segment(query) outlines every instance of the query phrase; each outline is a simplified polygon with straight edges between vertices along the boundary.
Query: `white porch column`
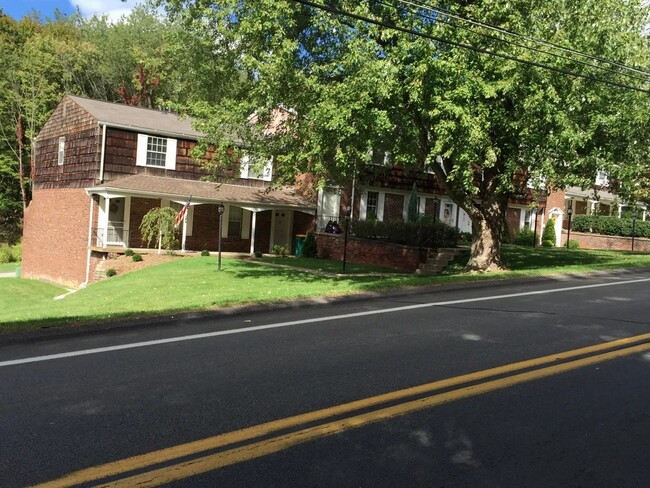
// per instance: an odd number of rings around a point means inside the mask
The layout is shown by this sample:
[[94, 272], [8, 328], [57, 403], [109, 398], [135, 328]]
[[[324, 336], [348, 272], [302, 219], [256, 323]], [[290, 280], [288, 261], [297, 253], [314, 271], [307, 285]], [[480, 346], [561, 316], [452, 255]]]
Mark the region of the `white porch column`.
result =
[[255, 241], [256, 221], [257, 211], [252, 211], [251, 226], [250, 247], [250, 254], [253, 255], [255, 251]]
[[618, 204], [618, 212], [617, 214], [618, 218], [621, 218], [622, 214], [622, 210], [624, 206], [620, 204]]
[[186, 247], [187, 227], [187, 217], [189, 212], [189, 208], [187, 208], [183, 216], [182, 237], [182, 242], [181, 251], [184, 252], [186, 251]]
[[105, 248], [108, 246], [108, 230], [109, 218], [110, 204], [111, 198], [106, 196], [104, 203], [105, 203], [103, 216], [102, 223], [102, 234], [103, 238], [102, 243], [102, 247]]

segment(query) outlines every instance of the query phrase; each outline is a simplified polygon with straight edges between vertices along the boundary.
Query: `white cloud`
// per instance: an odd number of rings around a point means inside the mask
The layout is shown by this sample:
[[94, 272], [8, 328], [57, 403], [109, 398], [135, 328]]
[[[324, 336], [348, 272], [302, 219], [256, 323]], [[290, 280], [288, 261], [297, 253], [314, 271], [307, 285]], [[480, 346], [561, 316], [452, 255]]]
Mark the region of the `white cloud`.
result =
[[73, 7], [78, 7], [81, 13], [85, 17], [92, 17], [93, 15], [106, 16], [112, 21], [117, 21], [123, 16], [128, 15], [135, 6], [139, 4], [144, 3], [143, 0], [127, 0], [125, 3], [120, 0], [69, 0]]

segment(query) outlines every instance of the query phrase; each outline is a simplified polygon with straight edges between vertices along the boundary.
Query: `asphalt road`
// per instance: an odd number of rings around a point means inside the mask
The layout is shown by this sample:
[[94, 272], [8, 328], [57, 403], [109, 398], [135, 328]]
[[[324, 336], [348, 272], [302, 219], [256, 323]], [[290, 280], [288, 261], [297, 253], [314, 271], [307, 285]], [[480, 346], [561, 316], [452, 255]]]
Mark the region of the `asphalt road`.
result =
[[[21, 340], [0, 338], [0, 487], [28, 486], [114, 461], [128, 459], [104, 476], [82, 474], [91, 486], [142, 474], [148, 479], [165, 480], [171, 470], [177, 474], [172, 486], [269, 487], [303, 486], [376, 487], [387, 486], [468, 487], [646, 487], [650, 478], [650, 327], [650, 272], [629, 272], [526, 282], [504, 282], [315, 305], [176, 319], [130, 327]], [[637, 341], [611, 348], [570, 353], [558, 362], [557, 354], [645, 334]], [[472, 377], [415, 392], [392, 393], [472, 373]], [[543, 361], [485, 373], [488, 369], [544, 357]], [[380, 395], [386, 396], [352, 408], [346, 404]], [[165, 449], [144, 460], [128, 458]], [[134, 478], [128, 478], [122, 486], [135, 486]], [[270, 422], [290, 418], [279, 426]]]

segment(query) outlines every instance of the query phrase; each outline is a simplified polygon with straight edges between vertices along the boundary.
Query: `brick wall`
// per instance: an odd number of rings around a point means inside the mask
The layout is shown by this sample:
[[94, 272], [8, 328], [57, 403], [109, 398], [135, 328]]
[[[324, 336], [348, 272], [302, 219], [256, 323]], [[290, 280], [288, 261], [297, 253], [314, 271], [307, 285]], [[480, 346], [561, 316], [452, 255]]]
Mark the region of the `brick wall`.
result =
[[384, 210], [384, 216], [383, 221], [388, 222], [397, 220], [402, 222], [404, 219], [403, 213], [405, 196], [400, 194], [396, 194], [386, 193], [385, 197]]
[[[366, 264], [399, 269], [409, 272], [414, 272], [418, 267], [418, 258], [419, 252], [417, 248], [360, 239], [353, 237], [348, 237], [346, 261], [350, 263]], [[344, 247], [344, 234], [332, 234], [317, 232], [316, 236], [318, 257], [334, 260], [342, 260]]]
[[90, 203], [90, 198], [83, 189], [34, 189], [32, 200], [25, 213], [23, 239], [23, 253], [21, 269], [23, 278], [37, 278], [60, 283], [67, 286], [77, 287], [86, 280], [87, 249]]
[[508, 229], [510, 240], [514, 239], [516, 235], [519, 230], [520, 221], [522, 209], [516, 208], [508, 208], [506, 212], [506, 220], [508, 225]]
[[[570, 239], [578, 242], [581, 248], [624, 251], [630, 251], [632, 244], [632, 237], [607, 236], [596, 234], [571, 232]], [[634, 251], [650, 252], [650, 239], [644, 238], [634, 238]], [[566, 245], [567, 236], [567, 232], [563, 230], [562, 239], [562, 245]]]
[[[129, 246], [137, 248], [140, 247], [146, 247], [143, 241], [139, 228], [143, 218], [151, 209], [160, 207], [161, 200], [159, 199], [132, 197], [131, 202], [129, 232]], [[150, 247], [156, 247], [158, 243], [152, 242]]]

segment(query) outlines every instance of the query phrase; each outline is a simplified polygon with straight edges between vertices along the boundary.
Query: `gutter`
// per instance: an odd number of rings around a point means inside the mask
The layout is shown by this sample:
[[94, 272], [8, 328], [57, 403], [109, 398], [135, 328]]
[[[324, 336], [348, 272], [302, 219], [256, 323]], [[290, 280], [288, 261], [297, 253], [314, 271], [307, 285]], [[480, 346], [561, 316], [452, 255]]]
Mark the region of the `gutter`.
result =
[[180, 138], [196, 141], [200, 138], [205, 136], [202, 134], [190, 134], [177, 132], [165, 131], [155, 129], [136, 126], [125, 124], [121, 124], [105, 121], [99, 121], [99, 124], [105, 127], [109, 126], [112, 128], [127, 130], [132, 132], [136, 132], [167, 137]]
[[100, 158], [100, 173], [99, 177], [100, 183], [104, 182], [105, 155], [106, 143], [107, 125], [104, 122], [102, 129], [101, 153]]

